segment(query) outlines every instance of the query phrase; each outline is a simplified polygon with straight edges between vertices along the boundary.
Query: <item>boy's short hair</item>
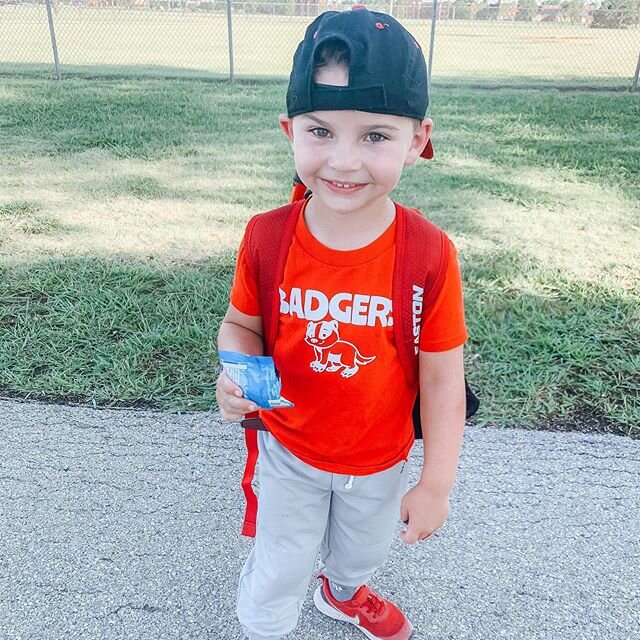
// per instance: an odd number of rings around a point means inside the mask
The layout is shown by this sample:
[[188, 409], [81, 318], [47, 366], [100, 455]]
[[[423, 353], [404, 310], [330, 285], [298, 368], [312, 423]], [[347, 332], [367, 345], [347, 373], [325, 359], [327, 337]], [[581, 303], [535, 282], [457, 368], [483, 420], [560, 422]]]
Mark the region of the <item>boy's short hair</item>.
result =
[[350, 64], [350, 53], [346, 44], [340, 40], [335, 39], [324, 41], [318, 46], [313, 67], [314, 77], [318, 70], [325, 67], [339, 67], [348, 72]]
[[[344, 12], [328, 11], [320, 15], [308, 26], [304, 38], [295, 51], [286, 99], [289, 118], [302, 114], [319, 110], [353, 110], [401, 116], [420, 121], [425, 117], [429, 100], [426, 62], [420, 46], [410, 33], [392, 17], [383, 13], [370, 11], [360, 5]], [[348, 70], [348, 86], [334, 86], [315, 83], [317, 69], [335, 64]], [[430, 139], [422, 155], [426, 158], [434, 157]]]

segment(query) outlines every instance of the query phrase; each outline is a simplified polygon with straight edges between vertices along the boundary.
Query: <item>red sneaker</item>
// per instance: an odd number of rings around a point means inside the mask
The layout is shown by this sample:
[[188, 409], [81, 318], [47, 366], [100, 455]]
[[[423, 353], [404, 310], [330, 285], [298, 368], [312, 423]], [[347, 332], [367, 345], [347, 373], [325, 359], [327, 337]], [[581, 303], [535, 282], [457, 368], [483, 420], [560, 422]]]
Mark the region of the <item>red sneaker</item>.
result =
[[322, 573], [317, 576], [322, 580], [322, 585], [318, 587], [314, 594], [314, 604], [324, 614], [334, 619], [351, 623], [361, 630], [371, 640], [405, 640], [409, 638], [414, 628], [404, 615], [394, 604], [378, 595], [366, 585], [360, 587], [351, 600], [344, 602], [337, 601], [331, 594], [328, 580]]

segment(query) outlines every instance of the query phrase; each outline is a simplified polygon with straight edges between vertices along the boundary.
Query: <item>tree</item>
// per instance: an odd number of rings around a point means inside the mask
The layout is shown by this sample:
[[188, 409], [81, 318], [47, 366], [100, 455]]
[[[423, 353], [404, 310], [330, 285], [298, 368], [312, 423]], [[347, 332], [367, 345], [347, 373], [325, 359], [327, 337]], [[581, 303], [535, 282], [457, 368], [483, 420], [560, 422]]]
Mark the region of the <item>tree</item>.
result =
[[578, 23], [582, 21], [582, 0], [566, 0], [561, 4], [563, 11], [563, 15], [569, 19], [573, 23]]
[[469, 5], [464, 2], [460, 2], [459, 0], [455, 4], [455, 19], [466, 20], [470, 19], [471, 14], [471, 10]]
[[640, 3], [636, 0], [606, 0], [602, 3], [601, 7], [593, 12], [593, 20], [590, 26], [593, 28], [623, 28], [630, 26], [637, 25], [640, 17]]
[[497, 13], [498, 19], [503, 20], [512, 20], [515, 18], [515, 14], [513, 13], [514, 3], [503, 0], [498, 5]]
[[518, 5], [515, 19], [518, 21], [532, 21], [534, 17], [538, 14], [538, 5], [535, 0], [518, 0]]
[[483, 0], [484, 1], [476, 3], [476, 10], [475, 14], [474, 19], [479, 20], [488, 20], [491, 18], [492, 14], [491, 10], [493, 5], [490, 6], [488, 2]]

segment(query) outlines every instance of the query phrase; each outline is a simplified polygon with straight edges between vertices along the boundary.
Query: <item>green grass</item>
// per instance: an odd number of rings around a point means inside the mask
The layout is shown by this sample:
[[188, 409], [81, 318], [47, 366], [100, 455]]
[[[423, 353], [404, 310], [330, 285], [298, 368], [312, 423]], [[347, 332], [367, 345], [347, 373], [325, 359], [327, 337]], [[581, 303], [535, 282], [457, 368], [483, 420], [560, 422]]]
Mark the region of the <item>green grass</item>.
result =
[[233, 270], [233, 261], [230, 256], [213, 256], [197, 265], [175, 267], [132, 264], [125, 260], [85, 259], [53, 260], [2, 271], [0, 326], [3, 342], [0, 358], [3, 366], [2, 384], [7, 391], [47, 399], [133, 406], [159, 406], [176, 409], [188, 406], [211, 406], [214, 400], [211, 384], [212, 368], [211, 351], [218, 328], [221, 309], [225, 306]]
[[10, 201], [0, 204], [0, 217], [9, 217], [28, 216], [37, 212], [42, 208], [41, 204], [36, 202], [25, 200], [19, 200], [17, 201]]
[[[8, 79], [0, 82], [0, 385], [1, 393], [105, 405], [141, 405], [173, 410], [210, 409], [216, 372], [215, 335], [226, 306], [236, 247], [249, 216], [287, 201], [292, 164], [287, 142], [276, 126], [283, 105], [284, 84], [135, 80], [49, 82]], [[640, 414], [640, 145], [636, 134], [640, 113], [639, 96], [616, 92], [481, 91], [465, 87], [436, 89], [432, 109], [437, 160], [409, 168], [394, 195], [399, 201], [418, 207], [451, 235], [459, 249], [463, 270], [470, 341], [467, 350], [467, 375], [483, 399], [482, 423], [639, 434]]]

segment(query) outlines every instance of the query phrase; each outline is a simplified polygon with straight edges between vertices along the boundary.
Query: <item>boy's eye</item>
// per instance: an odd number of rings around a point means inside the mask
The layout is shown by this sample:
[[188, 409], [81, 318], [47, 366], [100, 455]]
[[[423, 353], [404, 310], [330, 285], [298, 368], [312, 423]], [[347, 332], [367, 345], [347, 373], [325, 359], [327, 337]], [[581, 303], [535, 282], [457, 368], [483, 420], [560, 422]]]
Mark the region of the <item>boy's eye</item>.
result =
[[370, 142], [374, 143], [378, 143], [383, 141], [387, 138], [382, 134], [377, 132], [370, 132], [367, 136], [367, 140]]
[[326, 129], [321, 127], [317, 127], [310, 130], [316, 137], [322, 138], [326, 138], [330, 136], [330, 132]]

